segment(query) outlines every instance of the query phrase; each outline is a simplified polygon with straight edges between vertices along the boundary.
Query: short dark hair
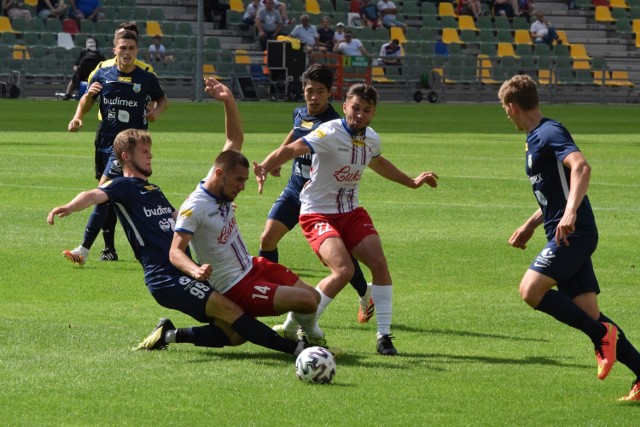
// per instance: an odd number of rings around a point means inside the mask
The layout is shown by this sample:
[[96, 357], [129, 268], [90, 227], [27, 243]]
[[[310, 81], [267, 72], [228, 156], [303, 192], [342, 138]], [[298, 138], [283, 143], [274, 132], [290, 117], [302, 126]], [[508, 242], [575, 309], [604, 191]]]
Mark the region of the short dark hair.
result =
[[345, 97], [346, 101], [352, 98], [359, 98], [364, 101], [370, 102], [374, 107], [377, 106], [378, 96], [377, 90], [372, 85], [368, 85], [364, 83], [357, 83], [350, 86]]
[[510, 79], [504, 82], [498, 92], [498, 96], [502, 103], [505, 104], [513, 103], [519, 106], [522, 110], [527, 111], [533, 110], [539, 106], [539, 98], [536, 83], [529, 75], [524, 74], [514, 76]]
[[119, 133], [114, 140], [113, 147], [114, 152], [118, 161], [123, 165], [123, 158], [122, 156], [124, 152], [131, 154], [134, 152], [138, 142], [152, 144], [152, 140], [150, 135], [147, 131], [136, 129], [127, 129]]
[[123, 22], [118, 25], [116, 29], [116, 33], [120, 31], [121, 30], [133, 31], [137, 35], [139, 35], [139, 28], [136, 22], [130, 21], [126, 21], [128, 22]]
[[247, 158], [240, 152], [235, 150], [225, 150], [218, 155], [214, 162], [214, 167], [221, 169], [226, 172], [231, 170], [239, 165], [245, 168], [249, 169], [249, 162]]
[[138, 38], [135, 32], [127, 30], [116, 33], [116, 34], [114, 38], [114, 45], [118, 43], [116, 42], [121, 39], [132, 40], [136, 41], [135, 42], [137, 46], [138, 42]]
[[322, 83], [330, 91], [332, 87], [334, 79], [334, 75], [332, 70], [324, 64], [315, 63], [309, 66], [302, 76], [303, 87], [307, 85], [311, 81]]

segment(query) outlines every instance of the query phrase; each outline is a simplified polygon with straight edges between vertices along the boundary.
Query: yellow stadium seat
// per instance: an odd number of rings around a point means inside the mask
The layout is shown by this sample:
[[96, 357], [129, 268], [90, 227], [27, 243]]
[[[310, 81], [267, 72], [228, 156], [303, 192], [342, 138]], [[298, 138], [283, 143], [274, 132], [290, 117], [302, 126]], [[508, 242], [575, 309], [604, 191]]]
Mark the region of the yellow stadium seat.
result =
[[36, 7], [37, 7], [38, 0], [25, 0], [24, 3], [35, 8]]
[[634, 85], [629, 79], [628, 72], [626, 71], [612, 71], [611, 74], [612, 84], [616, 86], [629, 87], [634, 87]]
[[633, 32], [637, 34], [640, 33], [640, 19], [634, 19], [632, 22], [632, 28]]
[[538, 81], [539, 85], [549, 85], [553, 83], [555, 78], [554, 74], [551, 70], [545, 69], [540, 69], [538, 72]]
[[305, 9], [308, 14], [319, 15], [321, 12], [318, 0], [306, 0], [305, 3]]
[[245, 8], [242, 0], [230, 0], [229, 2], [230, 10], [238, 12], [244, 12]]
[[627, 9], [629, 8], [625, 0], [610, 0], [609, 4], [611, 8], [622, 8]]
[[160, 35], [158, 36], [163, 36], [163, 33], [161, 29], [160, 23], [157, 21], [147, 21], [146, 26], [146, 35], [151, 36]]
[[590, 60], [591, 58], [587, 53], [586, 49], [584, 45], [585, 44], [574, 44], [570, 46], [571, 57], [575, 60], [577, 59], [580, 60]]
[[608, 71], [596, 70], [598, 71], [593, 71], [594, 84], [598, 85], [599, 86], [605, 85], [609, 85], [610, 81], [610, 72]]
[[453, 4], [454, 3], [444, 2], [440, 2], [438, 8], [438, 12], [439, 16], [448, 16], [457, 17]]
[[498, 45], [498, 51], [497, 53], [499, 57], [504, 57], [508, 56], [513, 57], [518, 57], [515, 53], [513, 45], [511, 43], [503, 42], [499, 42]]
[[8, 32], [15, 33], [15, 32], [12, 27], [11, 23], [8, 17], [4, 16], [0, 16], [0, 33]]
[[492, 63], [488, 56], [484, 54], [479, 54], [477, 57], [478, 61], [477, 68], [477, 74], [480, 78], [480, 81], [484, 84], [500, 84], [500, 82], [494, 79], [492, 75]]
[[27, 60], [31, 59], [28, 51], [26, 46], [24, 45], [14, 45], [13, 48], [13, 54], [12, 56], [14, 60]]
[[406, 43], [408, 41], [407, 40], [403, 31], [402, 28], [398, 27], [391, 27], [389, 32], [390, 36], [390, 40], [392, 40], [396, 39], [402, 44]]
[[375, 66], [376, 67], [372, 67], [372, 81], [376, 82], [377, 83], [393, 83], [396, 81], [386, 77], [384, 71], [383, 67]]
[[516, 44], [526, 44], [531, 45], [533, 44], [531, 38], [530, 32], [527, 30], [519, 29], [521, 30], [515, 30], [514, 40]]
[[591, 66], [589, 61], [587, 60], [574, 60], [573, 63], [573, 69], [591, 69]]
[[[562, 30], [557, 30], [556, 32], [559, 38], [562, 42], [564, 45], [569, 46], [571, 46], [570, 45], [566, 31]], [[554, 39], [554, 44], [556, 44], [556, 42]]]
[[458, 25], [460, 30], [468, 30], [479, 31], [472, 16], [466, 15], [461, 15], [458, 19]]
[[640, 31], [639, 31], [637, 32], [636, 33], [636, 40], [635, 44], [637, 48], [640, 48]]
[[[462, 41], [459, 36], [457, 29], [453, 28], [444, 28], [442, 31], [442, 42], [446, 44], [455, 43], [463, 44], [462, 43]], [[445, 3], [440, 3], [443, 4]]]
[[235, 63], [238, 64], [243, 64], [247, 65], [251, 64], [251, 59], [249, 55], [247, 50], [241, 49], [239, 49], [235, 51]]
[[595, 9], [595, 20], [598, 22], [615, 22], [616, 20], [614, 19], [608, 6], [596, 6]]

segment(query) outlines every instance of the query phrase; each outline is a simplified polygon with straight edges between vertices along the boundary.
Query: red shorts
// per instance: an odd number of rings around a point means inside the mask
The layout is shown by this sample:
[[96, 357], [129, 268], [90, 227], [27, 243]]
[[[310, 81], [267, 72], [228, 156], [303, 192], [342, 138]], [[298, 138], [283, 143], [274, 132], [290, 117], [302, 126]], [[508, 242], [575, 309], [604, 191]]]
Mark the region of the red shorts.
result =
[[223, 295], [238, 304], [245, 312], [253, 317], [268, 316], [278, 315], [273, 306], [273, 301], [277, 288], [281, 286], [293, 286], [299, 279], [297, 275], [284, 266], [270, 261], [262, 257], [253, 257], [253, 267], [249, 273], [239, 282], [226, 292]]
[[344, 243], [349, 252], [366, 237], [369, 235], [378, 235], [372, 220], [366, 210], [361, 206], [350, 212], [339, 214], [304, 214], [299, 216], [299, 222], [305, 236], [314, 252], [319, 256], [319, 249], [325, 239], [332, 237], [339, 237]]

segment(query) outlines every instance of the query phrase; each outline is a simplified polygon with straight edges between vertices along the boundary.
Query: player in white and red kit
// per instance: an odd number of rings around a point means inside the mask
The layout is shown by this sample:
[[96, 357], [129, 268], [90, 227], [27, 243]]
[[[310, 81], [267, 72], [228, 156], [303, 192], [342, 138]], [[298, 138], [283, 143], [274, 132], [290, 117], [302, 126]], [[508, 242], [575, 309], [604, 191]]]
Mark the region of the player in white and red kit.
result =
[[[288, 145], [284, 145], [273, 152], [260, 164], [254, 163], [254, 169], [261, 191], [268, 172], [289, 160], [306, 153], [312, 153], [311, 179], [301, 192], [301, 208], [300, 223], [306, 238], [317, 255], [331, 270], [331, 274], [322, 280], [316, 288], [322, 297], [317, 311], [319, 316], [350, 279], [354, 270], [352, 255], [367, 266], [372, 274], [371, 294], [377, 311], [377, 352], [383, 355], [396, 355], [397, 351], [392, 342], [391, 328], [392, 308], [392, 282], [379, 236], [366, 210], [358, 205], [359, 184], [365, 169], [369, 167], [385, 178], [411, 188], [419, 188], [425, 183], [436, 188], [438, 176], [432, 172], [423, 172], [415, 178], [409, 177], [381, 155], [380, 137], [369, 125], [375, 114], [378, 95], [374, 87], [363, 84], [355, 84], [349, 88], [343, 107], [345, 118], [324, 123], [308, 135]], [[285, 323], [285, 330], [290, 330], [298, 326], [289, 317]]]

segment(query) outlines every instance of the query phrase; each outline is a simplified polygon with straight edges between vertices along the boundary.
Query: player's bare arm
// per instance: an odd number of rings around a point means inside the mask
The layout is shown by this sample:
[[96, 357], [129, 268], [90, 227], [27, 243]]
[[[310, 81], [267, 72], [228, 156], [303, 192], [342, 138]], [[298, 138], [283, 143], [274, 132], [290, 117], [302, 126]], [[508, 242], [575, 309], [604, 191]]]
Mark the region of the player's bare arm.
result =
[[277, 149], [271, 153], [259, 164], [254, 161], [254, 172], [258, 185], [259, 194], [262, 194], [263, 185], [269, 172], [273, 169], [282, 165], [288, 161], [302, 155], [310, 153], [310, 149], [301, 138], [290, 144], [282, 145]]
[[197, 265], [185, 252], [191, 239], [191, 235], [187, 233], [176, 231], [174, 234], [170, 250], [169, 257], [172, 264], [183, 272], [196, 280], [201, 281], [208, 280], [210, 277], [212, 272], [212, 268], [209, 264]]
[[539, 208], [534, 213], [524, 224], [514, 231], [509, 240], [509, 244], [515, 248], [526, 249], [526, 245], [534, 233], [536, 228], [543, 223], [543, 214], [541, 209]]
[[583, 154], [577, 150], [564, 157], [563, 164], [571, 170], [570, 188], [564, 213], [556, 229], [555, 238], [557, 245], [569, 245], [568, 236], [575, 231], [575, 224], [577, 217], [577, 210], [586, 195], [588, 188], [590, 179], [591, 169]]
[[[289, 133], [281, 145], [282, 146], [290, 144], [296, 140], [294, 135], [294, 131], [293, 130], [289, 132]], [[269, 173], [274, 177], [280, 177], [281, 175], [281, 166], [278, 166], [270, 171]]]
[[145, 118], [150, 122], [154, 122], [168, 107], [168, 97], [164, 96], [153, 102], [153, 107], [149, 108], [146, 113]]
[[416, 189], [420, 187], [425, 183], [431, 187], [436, 189], [438, 176], [435, 172], [423, 172], [415, 178], [410, 177], [399, 169], [391, 162], [382, 156], [378, 156], [373, 158], [369, 164], [369, 167], [381, 176], [389, 180], [406, 186], [413, 189]]
[[92, 189], [94, 190], [85, 191], [80, 193], [71, 201], [65, 205], [54, 208], [48, 215], [47, 221], [50, 225], [54, 225], [54, 220], [56, 216], [60, 218], [71, 215], [72, 213], [81, 211], [93, 205], [104, 203], [108, 201], [108, 196], [101, 189]]
[[83, 118], [86, 113], [90, 111], [93, 106], [95, 102], [95, 97], [99, 94], [102, 89], [101, 83], [95, 82], [90, 85], [85, 94], [81, 98], [79, 102], [74, 116], [68, 125], [68, 132], [78, 132], [82, 128], [83, 124]]
[[236, 101], [230, 89], [225, 85], [213, 78], [207, 78], [205, 81], [205, 92], [215, 99], [223, 103], [225, 110], [225, 127], [226, 141], [222, 151], [231, 150], [241, 151], [244, 137], [242, 122], [240, 114], [238, 110]]

